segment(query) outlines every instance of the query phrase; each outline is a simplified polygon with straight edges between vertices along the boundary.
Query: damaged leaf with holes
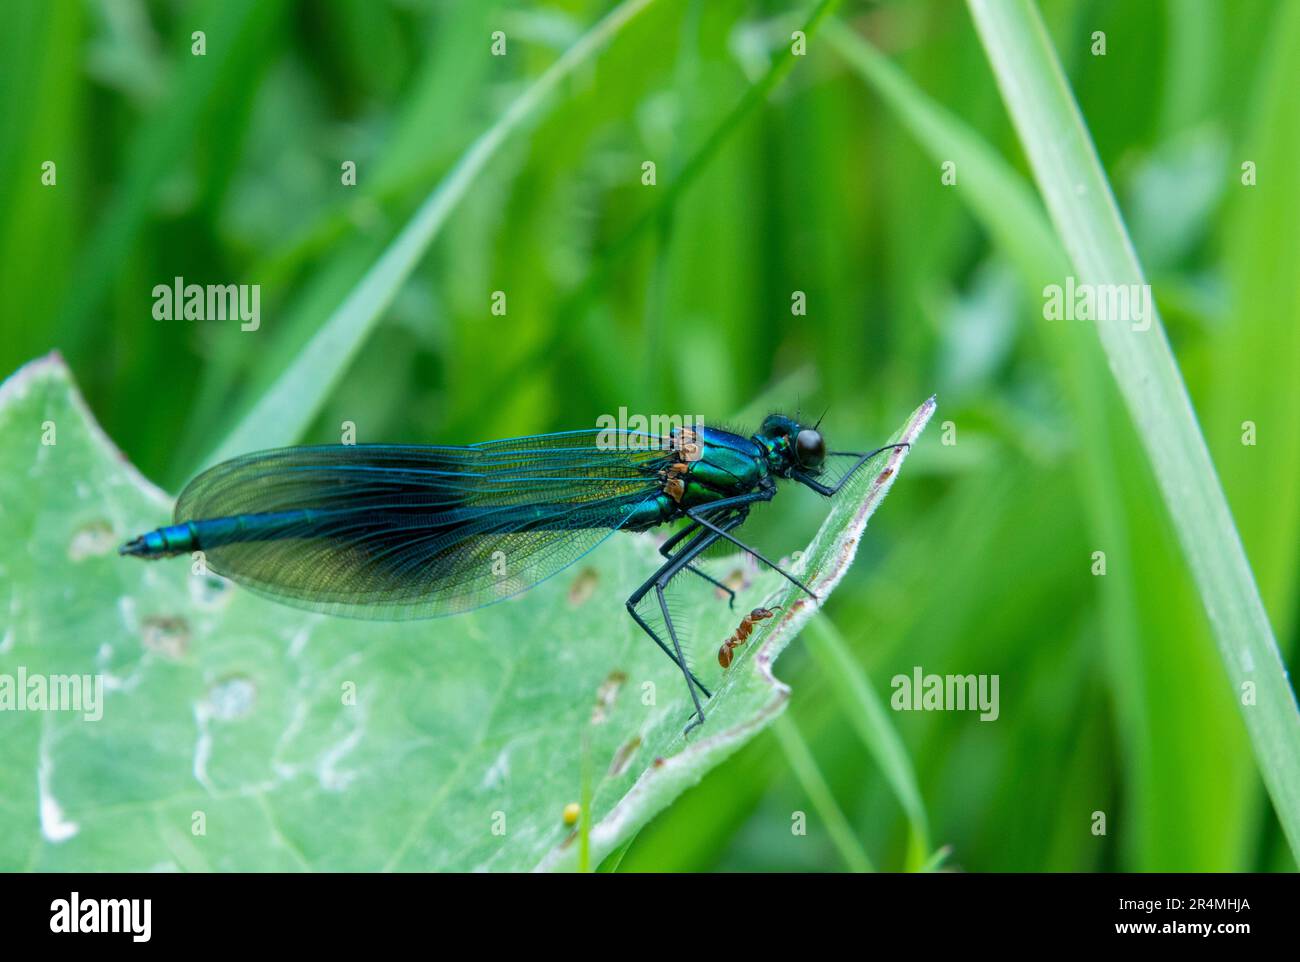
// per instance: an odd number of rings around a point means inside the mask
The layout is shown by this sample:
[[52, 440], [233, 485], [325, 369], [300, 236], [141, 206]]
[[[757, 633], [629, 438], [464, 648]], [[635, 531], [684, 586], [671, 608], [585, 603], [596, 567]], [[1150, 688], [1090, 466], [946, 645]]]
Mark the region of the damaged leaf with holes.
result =
[[[0, 675], [84, 676], [102, 685], [102, 717], [93, 722], [77, 711], [5, 712], [0, 719], [0, 870], [85, 871], [212, 870], [516, 870], [577, 867], [577, 828], [565, 824], [565, 808], [583, 794], [583, 751], [589, 759], [590, 856], [602, 859], [781, 712], [789, 691], [771, 675], [772, 662], [813, 610], [777, 577], [725, 557], [708, 562], [715, 576], [742, 586], [733, 612], [707, 586], [674, 599], [690, 629], [690, 660], [716, 686], [705, 727], [683, 738], [690, 711], [677, 669], [625, 618], [621, 601], [657, 562], [652, 536], [616, 536], [582, 562], [519, 598], [452, 618], [389, 625], [308, 614], [263, 600], [185, 564], [126, 564], [114, 554], [116, 543], [169, 517], [171, 501], [130, 467], [94, 423], [57, 356], [27, 365], [0, 387], [0, 584]], [[901, 450], [855, 480], [830, 506], [826, 523], [794, 565], [823, 597], [846, 570], [867, 519], [892, 481], [905, 454]], [[725, 673], [715, 655], [744, 612], [760, 605], [781, 610], [757, 627]], [[913, 441], [933, 411], [927, 401], [897, 437]]]

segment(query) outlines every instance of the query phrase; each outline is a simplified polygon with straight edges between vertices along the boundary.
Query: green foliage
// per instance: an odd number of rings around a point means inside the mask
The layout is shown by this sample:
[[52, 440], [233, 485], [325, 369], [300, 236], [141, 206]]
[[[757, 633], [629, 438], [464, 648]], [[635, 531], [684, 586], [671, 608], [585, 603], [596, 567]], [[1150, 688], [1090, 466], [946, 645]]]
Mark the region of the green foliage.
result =
[[[0, 481], [6, 512], [0, 530], [0, 566], [13, 593], [4, 631], [4, 666], [33, 675], [101, 675], [103, 700], [79, 713], [26, 711], [7, 717], [0, 786], [6, 802], [0, 870], [510, 870], [577, 867], [579, 849], [598, 862], [778, 715], [790, 695], [770, 667], [814, 609], [779, 575], [751, 571], [739, 605], [780, 604], [786, 614], [756, 632], [724, 676], [707, 645], [728, 636], [739, 618], [706, 586], [674, 592], [676, 619], [694, 627], [693, 663], [715, 690], [705, 726], [684, 737], [690, 706], [680, 674], [625, 616], [621, 603], [659, 559], [651, 536], [620, 536], [526, 597], [448, 619], [387, 625], [316, 616], [270, 603], [180, 562], [144, 564], [118, 558], [116, 544], [167, 517], [167, 499], [127, 466], [90, 418], [60, 359], [33, 362], [7, 381], [0, 396], [0, 446], [14, 455]], [[907, 452], [899, 450], [856, 475], [795, 567], [819, 594], [827, 596], [847, 570], [868, 519], [892, 484]], [[582, 845], [561, 818], [567, 803], [586, 803]], [[928, 401], [895, 438], [915, 442], [934, 407]], [[718, 578], [746, 568], [737, 557], [712, 561]]]
[[[1294, 870], [1162, 490], [1092, 329], [1042, 318], [1042, 292], [1068, 265], [972, 19], [950, 0], [863, 2], [789, 4], [736, 0], [425, 3], [143, 2], [131, 6], [16, 0], [0, 33], [0, 373], [59, 348], [99, 423], [144, 475], [174, 491], [230, 436], [334, 442], [348, 420], [361, 441], [460, 442], [581, 426], [619, 408], [755, 420], [771, 409], [823, 409], [833, 447], [879, 445], [918, 398], [938, 391], [952, 432], [933, 429], [824, 612], [832, 648], [815, 625], [781, 659], [803, 779], [773, 733], [759, 733], [604, 860], [605, 869], [842, 869], [859, 851], [884, 870], [935, 864], [969, 870]], [[1297, 130], [1298, 4], [1261, 0], [1140, 3], [1041, 2], [1045, 25], [1147, 279], [1285, 663], [1295, 676], [1300, 450]], [[25, 818], [22, 832], [0, 832], [4, 865], [74, 861], [66, 844], [34, 844], [40, 734], [27, 716], [0, 716], [0, 819]], [[1000, 673], [1004, 705], [997, 723], [958, 713], [887, 713], [883, 729], [871, 722], [895, 675], [925, 671]], [[262, 327], [152, 320], [150, 289], [180, 274], [193, 283], [260, 283]], [[55, 765], [52, 798], [115, 797], [134, 837], [160, 832], [124, 794], [157, 788], [157, 775], [99, 758], [86, 774]], [[224, 635], [203, 647], [217, 669], [256, 656], [284, 691], [336, 683], [342, 666]], [[151, 750], [192, 759], [199, 730], [150, 738], [155, 719], [202, 700], [219, 675], [177, 692], [165, 684], [135, 691], [136, 738]], [[808, 493], [788, 495], [746, 525], [769, 556], [806, 542], [827, 508]], [[305, 404], [258, 408], [309, 353], [332, 315], [357, 322], [326, 377], [295, 380]], [[447, 183], [459, 199], [360, 311], [342, 312]], [[93, 505], [131, 502], [146, 525], [167, 513], [112, 461], [71, 518], [111, 521]], [[347, 650], [402, 665], [392, 684], [441, 678], [429, 645], [397, 633]], [[439, 791], [417, 760], [377, 758], [391, 803], [410, 809]], [[52, 616], [88, 650], [123, 617], [70, 595]], [[636, 9], [523, 117], [510, 114], [608, 16]], [[306, 719], [299, 765], [347, 739], [339, 712]], [[339, 835], [364, 814], [340, 791], [328, 822], [281, 825], [281, 837]], [[264, 842], [285, 811], [242, 796], [220, 800]], [[192, 771], [163, 787], [182, 813], [217, 801]], [[143, 573], [107, 557], [86, 557], [110, 598]], [[156, 565], [146, 618], [192, 600]], [[12, 671], [21, 622], [6, 614], [0, 597], [0, 671]], [[575, 760], [542, 825], [559, 838], [559, 810], [581, 792]], [[9, 452], [0, 457], [0, 486], [32, 494]], [[436, 705], [402, 722], [401, 736], [432, 732]], [[583, 654], [582, 706], [603, 676]], [[791, 32], [816, 25], [804, 56], [789, 56]], [[308, 637], [340, 640], [353, 627], [318, 623]], [[492, 130], [511, 130], [487, 156], [472, 151]], [[489, 55], [492, 30], [509, 35], [508, 56]], [[735, 628], [725, 620], [691, 628], [693, 639]], [[593, 742], [589, 766], [598, 779], [609, 748]], [[808, 836], [791, 835], [791, 811], [808, 813]], [[506, 317], [489, 313], [492, 291], [508, 293]], [[357, 162], [357, 186], [340, 185], [342, 161]], [[58, 187], [40, 184], [44, 161], [57, 161]], [[643, 161], [657, 162], [658, 186], [640, 184]], [[209, 53], [191, 56], [191, 31], [202, 28]], [[807, 294], [808, 315], [791, 314], [792, 291]], [[1106, 836], [1089, 831], [1096, 810], [1108, 813]], [[594, 823], [589, 867], [606, 851]], [[941, 183], [943, 162], [956, 163], [957, 184]], [[1093, 32], [1106, 34], [1106, 56], [1092, 55]]]
[[[1216, 639], [1232, 691], [1238, 696], [1261, 770], [1294, 853], [1300, 853], [1300, 715], [1270, 623], [1157, 312], [1140, 324], [1098, 323], [1102, 344], [1152, 467]], [[1085, 127], [1036, 10], [1025, 1], [1000, 3], [971, 0], [972, 11], [1051, 216], [1082, 284], [1140, 287], [1146, 280]]]

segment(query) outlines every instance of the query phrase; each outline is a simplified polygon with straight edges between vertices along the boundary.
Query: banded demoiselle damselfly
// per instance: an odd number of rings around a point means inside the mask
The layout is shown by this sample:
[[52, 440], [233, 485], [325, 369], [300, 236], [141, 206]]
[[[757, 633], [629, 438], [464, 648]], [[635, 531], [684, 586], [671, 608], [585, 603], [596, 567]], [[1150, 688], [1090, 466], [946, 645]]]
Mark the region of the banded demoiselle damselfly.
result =
[[[643, 531], [680, 520], [688, 522], [660, 546], [665, 560], [625, 601], [630, 616], [681, 670], [696, 712], [692, 728], [705, 718], [698, 694], [711, 695], [687, 665], [664, 591], [685, 570], [721, 588], [734, 603], [734, 592], [692, 563], [711, 547], [724, 539], [778, 572], [815, 599], [807, 585], [734, 536], [755, 503], [773, 500], [779, 479], [792, 480], [831, 497], [872, 457], [899, 444], [867, 452], [828, 452], [817, 424], [807, 427], [784, 415], [770, 415], [751, 436], [708, 427], [675, 428], [664, 435], [624, 430], [588, 429], [457, 446], [364, 444], [289, 447], [245, 455], [216, 465], [191, 481], [178, 498], [172, 523], [122, 545], [120, 554], [152, 559], [203, 551], [208, 568], [276, 601], [319, 612], [379, 620], [431, 618], [464, 612], [520, 593], [578, 560], [616, 531]], [[663, 620], [666, 641], [637, 609], [652, 593]], [[837, 480], [825, 473], [828, 457], [856, 459]]]

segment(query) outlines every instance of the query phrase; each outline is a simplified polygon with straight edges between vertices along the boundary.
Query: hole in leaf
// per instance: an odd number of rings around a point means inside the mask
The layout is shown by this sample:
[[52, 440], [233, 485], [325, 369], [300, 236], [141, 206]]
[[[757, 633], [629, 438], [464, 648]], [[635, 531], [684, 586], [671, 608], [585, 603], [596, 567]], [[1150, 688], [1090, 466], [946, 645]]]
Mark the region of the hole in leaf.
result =
[[626, 771], [642, 743], [642, 738], [639, 734], [633, 736], [620, 747], [613, 756], [608, 772], [609, 776], [617, 776]]
[[201, 575], [192, 575], [189, 580], [189, 590], [191, 598], [197, 606], [208, 609], [224, 606], [232, 596], [230, 590], [230, 582], [222, 577], [210, 573]]
[[626, 682], [628, 677], [626, 673], [620, 670], [615, 670], [604, 680], [598, 689], [596, 701], [591, 720], [591, 724], [600, 724], [607, 721], [622, 687]]
[[94, 520], [80, 527], [73, 535], [68, 548], [68, 557], [76, 563], [88, 558], [108, 554], [117, 544], [119, 540], [110, 525], [105, 520]]
[[244, 717], [251, 713], [256, 701], [257, 689], [252, 680], [242, 675], [234, 675], [219, 681], [210, 688], [206, 698], [213, 718], [227, 721]]
[[188, 623], [184, 618], [171, 616], [151, 616], [143, 622], [143, 647], [174, 660], [179, 660], [188, 652], [190, 636]]
[[568, 593], [568, 602], [575, 607], [580, 606], [590, 599], [594, 593], [599, 581], [599, 575], [595, 568], [589, 566], [583, 568], [573, 580]]

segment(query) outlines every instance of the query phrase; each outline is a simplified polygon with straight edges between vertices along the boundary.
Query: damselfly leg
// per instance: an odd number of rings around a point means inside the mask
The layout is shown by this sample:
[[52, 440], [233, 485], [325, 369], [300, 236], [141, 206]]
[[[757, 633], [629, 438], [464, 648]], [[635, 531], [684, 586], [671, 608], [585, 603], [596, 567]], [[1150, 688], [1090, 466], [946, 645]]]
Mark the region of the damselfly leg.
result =
[[840, 491], [856, 471], [877, 455], [887, 450], [910, 448], [909, 443], [903, 442], [883, 446], [868, 453], [829, 451], [826, 456], [856, 457], [860, 459], [832, 486], [824, 485], [808, 475], [804, 472], [796, 471], [792, 472], [792, 477], [814, 490], [826, 496], [832, 496]]
[[[664, 592], [673, 579], [685, 569], [701, 573], [691, 565], [694, 560], [720, 540], [726, 539], [779, 573], [816, 600], [817, 596], [802, 582], [754, 549], [732, 536], [730, 531], [742, 524], [747, 517], [749, 506], [757, 501], [770, 500], [771, 491], [761, 491], [737, 497], [720, 500], [699, 511], [687, 511], [691, 524], [674, 535], [660, 550], [669, 559], [627, 599], [627, 609], [636, 622], [682, 671], [696, 712], [696, 717], [686, 728], [687, 733], [704, 721], [704, 713], [695, 688], [709, 698], [711, 694], [686, 665]], [[636, 610], [637, 606], [653, 588], [672, 648], [667, 645]], [[705, 516], [705, 512], [720, 518], [716, 523]]]
[[[660, 546], [659, 553], [666, 558], [672, 557], [672, 551], [683, 539], [696, 532], [702, 527], [699, 522], [693, 521], [669, 538]], [[686, 569], [708, 582], [726, 594], [728, 598], [729, 607], [734, 611], [735, 591], [723, 583], [717, 580], [692, 564], [688, 564]]]
[[761, 489], [755, 492], [717, 501], [704, 508], [688, 510], [686, 516], [718, 536], [725, 539], [781, 575], [816, 601], [819, 597], [801, 581], [759, 552], [728, 533], [730, 529], [725, 529], [715, 524], [705, 517], [705, 513], [712, 514], [724, 509], [743, 509], [740, 520], [747, 516], [748, 506], [756, 502], [772, 500], [774, 489]]
[[[703, 709], [696, 690], [711, 698], [711, 692], [703, 685], [686, 664], [664, 593], [670, 582], [696, 558], [719, 540], [723, 536], [715, 531], [701, 529], [693, 524], [694, 531], [684, 545], [680, 537], [675, 543], [681, 545], [672, 556], [630, 595], [626, 603], [627, 610], [634, 620], [682, 671], [695, 709], [696, 719], [686, 728], [687, 732], [703, 721]], [[654, 591], [670, 642], [671, 648], [637, 611], [637, 607], [651, 590]], [[742, 523], [745, 516], [741, 513], [725, 519], [722, 523], [723, 529], [730, 529]]]

